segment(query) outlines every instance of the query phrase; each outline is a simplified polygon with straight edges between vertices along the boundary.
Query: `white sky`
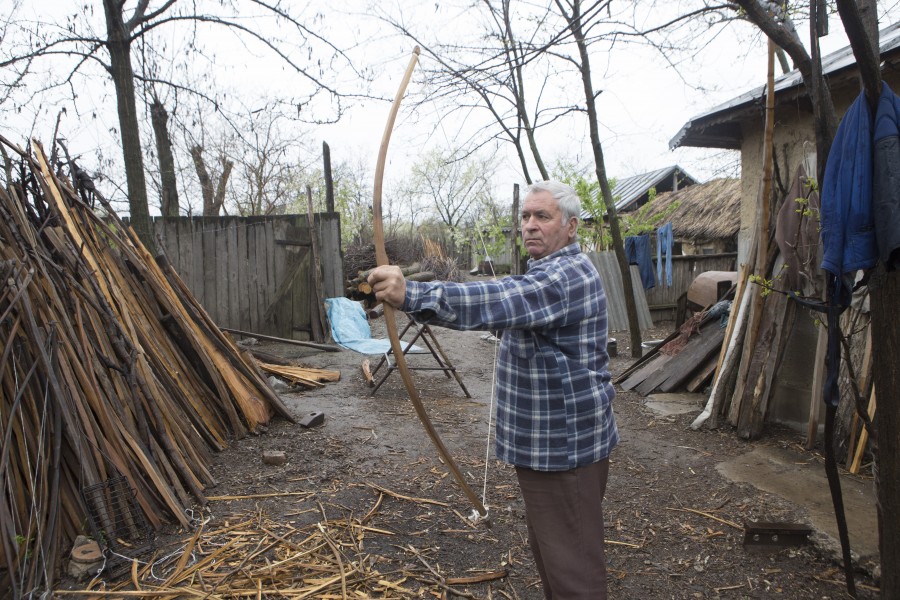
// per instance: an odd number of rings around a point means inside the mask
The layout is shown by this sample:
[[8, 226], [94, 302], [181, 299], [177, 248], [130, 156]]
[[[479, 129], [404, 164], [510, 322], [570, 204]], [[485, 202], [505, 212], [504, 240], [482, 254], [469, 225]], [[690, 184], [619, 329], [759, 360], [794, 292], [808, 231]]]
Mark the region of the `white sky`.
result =
[[[703, 50], [697, 52], [676, 71], [654, 51], [638, 45], [617, 46], [611, 55], [598, 50], [591, 56], [595, 90], [602, 90], [598, 103], [608, 176], [620, 178], [676, 164], [701, 181], [716, 176], [724, 165], [736, 166], [736, 154], [694, 149], [668, 150], [668, 142], [690, 118], [765, 82], [765, 44], [749, 26], [728, 29]], [[79, 95], [78, 113], [69, 98], [71, 87], [45, 98], [37, 117], [27, 109], [17, 115], [7, 115], [3, 134], [19, 141], [32, 132], [41, 140], [49, 140], [59, 107], [68, 107], [60, 127], [74, 153], [121, 163], [111, 85], [76, 79], [73, 85]], [[393, 96], [414, 44], [389, 32], [389, 28], [368, 12], [366, 0], [344, 0], [339, 11], [313, 2], [304, 10], [299, 2], [292, 2], [297, 13], [313, 14], [313, 5], [321, 15], [304, 22], [341, 47], [348, 47], [355, 69], [375, 74], [369, 92], [389, 99]], [[230, 95], [246, 98], [251, 105], [267, 89], [274, 94], [301, 88], [303, 83], [256, 45], [245, 45], [228, 32], [203, 37], [211, 41], [212, 62], [198, 59], [188, 66], [197, 77], [211, 75], [231, 88]], [[411, 103], [405, 103], [392, 138], [387, 170], [388, 184], [403, 177], [409, 164], [429, 148], [450, 146], [450, 138], [479, 122], [479, 113], [464, 117], [432, 103], [413, 114]], [[355, 104], [337, 125], [298, 128], [295, 134], [316, 149], [326, 140], [331, 148], [333, 162], [361, 156], [373, 171], [390, 102], [372, 100]], [[396, 0], [380, 3], [377, 10], [401, 16], [425, 39], [446, 41], [472, 31], [471, 14], [453, 9], [451, 3]], [[539, 133], [538, 142], [548, 164], [559, 157], [589, 163], [588, 127], [583, 117], [574, 117]], [[23, 0], [18, 19], [68, 15], [75, 7], [67, 0]], [[522, 183], [510, 154], [491, 157], [498, 195], [506, 196], [513, 183]], [[165, 43], [170, 53], [184, 52], [184, 32], [161, 28], [157, 40]], [[831, 18], [832, 34], [822, 40], [824, 54], [846, 44], [837, 16]], [[345, 89], [364, 87], [347, 68], [337, 75], [326, 68], [323, 75]], [[557, 86], [564, 97], [583, 98], [580, 81], [574, 78]], [[99, 0], [90, 0], [94, 7], [93, 23], [102, 32], [103, 18]], [[270, 23], [274, 37], [290, 34], [283, 24]], [[662, 5], [671, 11], [691, 3], [683, 0]], [[415, 76], [409, 89], [414, 93], [423, 82]], [[897, 17], [891, 15], [881, 23], [885, 27]]]

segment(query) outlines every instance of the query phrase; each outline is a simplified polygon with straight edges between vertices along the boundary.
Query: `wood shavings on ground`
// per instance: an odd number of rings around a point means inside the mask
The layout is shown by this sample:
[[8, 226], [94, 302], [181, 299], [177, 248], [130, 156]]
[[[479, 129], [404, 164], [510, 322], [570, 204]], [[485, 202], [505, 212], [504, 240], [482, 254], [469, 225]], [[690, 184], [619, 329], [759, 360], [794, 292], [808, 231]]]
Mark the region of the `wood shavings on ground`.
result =
[[[164, 549], [146, 563], [134, 562], [118, 582], [104, 581], [102, 573], [83, 590], [57, 590], [60, 597], [99, 598], [206, 598], [211, 599], [242, 598], [299, 599], [306, 598], [417, 598], [450, 594], [462, 597], [473, 597], [466, 590], [450, 587], [503, 579], [507, 571], [487, 571], [475, 576], [447, 578], [427, 558], [427, 552], [405, 545], [410, 560], [394, 568], [392, 561], [365, 551], [367, 536], [394, 536], [393, 531], [370, 524], [384, 499], [380, 494], [378, 501], [363, 518], [337, 518], [302, 524], [292, 519], [275, 519], [260, 511], [244, 513], [205, 522], [194, 532]], [[319, 512], [324, 515], [325, 509], [320, 505]]]

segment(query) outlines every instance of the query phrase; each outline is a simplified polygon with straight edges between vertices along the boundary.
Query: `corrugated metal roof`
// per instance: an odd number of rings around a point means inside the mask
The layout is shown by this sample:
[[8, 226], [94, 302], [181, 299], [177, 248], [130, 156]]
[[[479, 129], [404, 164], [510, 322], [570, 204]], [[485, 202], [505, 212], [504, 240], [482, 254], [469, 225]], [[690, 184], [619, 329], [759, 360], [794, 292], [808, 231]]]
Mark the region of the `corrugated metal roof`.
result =
[[[612, 190], [613, 197], [617, 199], [615, 205], [617, 212], [623, 212], [633, 207], [629, 206], [646, 194], [652, 188], [657, 188], [664, 182], [671, 179], [676, 173], [682, 175], [679, 179], [681, 185], [690, 185], [696, 183], [695, 179], [686, 173], [678, 165], [674, 165], [634, 176], [617, 180]], [[592, 219], [591, 215], [584, 209], [581, 214], [582, 221]], [[599, 199], [600, 189], [595, 192], [595, 201]]]
[[[681, 129], [669, 142], [670, 150], [682, 146], [690, 146], [714, 148], [740, 149], [740, 130], [735, 122], [737, 118], [737, 113], [762, 102], [765, 86], [759, 86], [691, 119]], [[823, 73], [828, 76], [857, 65], [851, 47], [847, 46], [822, 58]], [[900, 49], [900, 21], [880, 31], [879, 37], [882, 57]], [[796, 69], [775, 79], [775, 95], [802, 87], [802, 83], [800, 72]], [[714, 125], [719, 127], [711, 133], [703, 130]]]

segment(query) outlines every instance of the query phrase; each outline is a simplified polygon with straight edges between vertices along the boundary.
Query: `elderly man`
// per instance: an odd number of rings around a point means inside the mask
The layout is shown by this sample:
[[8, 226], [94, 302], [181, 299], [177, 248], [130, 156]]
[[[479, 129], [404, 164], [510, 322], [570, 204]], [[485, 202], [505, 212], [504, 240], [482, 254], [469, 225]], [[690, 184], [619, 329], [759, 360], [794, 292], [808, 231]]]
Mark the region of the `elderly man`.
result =
[[368, 276], [377, 298], [425, 322], [461, 330], [503, 330], [497, 365], [496, 457], [514, 465], [525, 504], [529, 541], [547, 598], [561, 600], [606, 598], [606, 572], [602, 505], [607, 481], [610, 455], [619, 438], [611, 403], [615, 395], [608, 368], [606, 298], [598, 272], [577, 245], [577, 228], [581, 208], [579, 198], [571, 187], [556, 181], [534, 183], [527, 191], [521, 216], [522, 238], [530, 257], [526, 274], [497, 280], [461, 283], [405, 281], [398, 267], [379, 267]]

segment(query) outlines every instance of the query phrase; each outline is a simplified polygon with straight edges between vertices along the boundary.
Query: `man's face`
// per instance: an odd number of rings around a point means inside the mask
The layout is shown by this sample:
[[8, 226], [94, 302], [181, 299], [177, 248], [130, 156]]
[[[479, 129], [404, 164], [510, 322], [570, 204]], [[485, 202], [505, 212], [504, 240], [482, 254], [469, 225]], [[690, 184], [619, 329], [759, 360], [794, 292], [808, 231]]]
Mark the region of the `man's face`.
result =
[[573, 216], [564, 224], [561, 219], [561, 212], [557, 201], [549, 191], [536, 191], [526, 197], [522, 214], [522, 234], [525, 247], [531, 257], [537, 259], [547, 256], [568, 245], [574, 241], [577, 229], [577, 219]]

